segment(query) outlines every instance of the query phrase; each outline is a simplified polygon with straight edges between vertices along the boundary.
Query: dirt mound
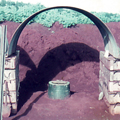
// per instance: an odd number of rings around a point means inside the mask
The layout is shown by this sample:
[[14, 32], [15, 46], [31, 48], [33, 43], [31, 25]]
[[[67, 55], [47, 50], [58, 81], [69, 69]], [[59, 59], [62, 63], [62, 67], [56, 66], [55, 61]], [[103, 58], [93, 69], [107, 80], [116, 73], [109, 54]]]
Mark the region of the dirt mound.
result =
[[[98, 97], [99, 91], [98, 93], [99, 70], [99, 51], [103, 51], [104, 47], [103, 40], [100, 33], [95, 25], [86, 25], [80, 24], [75, 26], [71, 28], [63, 28], [63, 26], [57, 22], [50, 28], [48, 28], [36, 23], [31, 24], [26, 26], [21, 35], [18, 42], [18, 47], [16, 48], [20, 50], [20, 60], [19, 71], [20, 69], [19, 77], [21, 82], [20, 89], [20, 93], [18, 105], [18, 111], [17, 115], [6, 118], [3, 120], [29, 120], [62, 120], [94, 120], [92, 119], [99, 120], [110, 119], [114, 120], [119, 119], [120, 115], [112, 116], [108, 113], [108, 109], [103, 101], [98, 101]], [[72, 94], [70, 98], [65, 100], [52, 100], [48, 98], [47, 93], [48, 82], [51, 80], [56, 80], [58, 79], [63, 80], [70, 81], [70, 89]], [[107, 24], [114, 35], [116, 39], [119, 45], [120, 34], [119, 36], [120, 30], [120, 22], [116, 23], [109, 23]], [[9, 43], [13, 34], [19, 23], [9, 22], [4, 22], [3, 24], [7, 25], [8, 31], [8, 37]]]

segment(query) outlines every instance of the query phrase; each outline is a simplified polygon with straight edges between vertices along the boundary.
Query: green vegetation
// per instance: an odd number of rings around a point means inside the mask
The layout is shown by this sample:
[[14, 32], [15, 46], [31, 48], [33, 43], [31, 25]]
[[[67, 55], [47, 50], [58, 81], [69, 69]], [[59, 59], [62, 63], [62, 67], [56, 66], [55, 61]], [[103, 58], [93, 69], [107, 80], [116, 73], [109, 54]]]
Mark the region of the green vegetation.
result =
[[6, 4], [6, 0], [1, 0], [1, 6], [5, 6]]
[[[77, 24], [93, 24], [91, 20], [82, 14], [74, 11], [73, 10], [65, 9], [57, 9], [53, 10], [50, 10], [46, 12], [42, 13], [34, 18], [34, 19], [29, 22], [29, 24], [35, 22], [39, 23], [45, 25], [43, 26], [51, 27], [54, 22], [58, 21], [64, 25], [64, 27], [69, 27], [73, 26]], [[34, 4], [36, 5], [30, 4], [25, 4], [21, 2], [16, 2], [7, 1], [6, 3], [6, 0], [2, 0], [0, 4], [0, 21], [11, 21], [21, 23], [28, 17], [34, 13], [40, 10], [45, 8], [46, 7], [40, 4]], [[106, 23], [109, 22], [119, 22], [120, 20], [120, 16], [119, 14], [105, 13], [99, 13], [93, 12], [93, 14], [99, 18], [104, 22]]]

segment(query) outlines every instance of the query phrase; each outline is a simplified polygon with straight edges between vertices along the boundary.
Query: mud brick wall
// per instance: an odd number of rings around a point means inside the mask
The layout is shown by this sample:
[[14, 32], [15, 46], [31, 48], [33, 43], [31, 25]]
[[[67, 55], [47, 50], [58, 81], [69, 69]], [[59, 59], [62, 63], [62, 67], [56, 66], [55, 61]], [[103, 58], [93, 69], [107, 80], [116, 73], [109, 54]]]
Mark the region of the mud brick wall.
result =
[[100, 65], [99, 80], [99, 89], [100, 93], [103, 92], [104, 98], [104, 100], [109, 108], [109, 110], [112, 115], [116, 114], [120, 114], [120, 61], [114, 58], [113, 56], [109, 55], [107, 59], [104, 55], [104, 53], [102, 50], [100, 53]]
[[[15, 113], [17, 112], [17, 99], [19, 94], [18, 89], [19, 91], [19, 83], [20, 85], [19, 78], [19, 51], [18, 51], [15, 53], [17, 54], [10, 57], [6, 57], [5, 60], [5, 68], [4, 75], [3, 90], [3, 104], [5, 104], [5, 88], [8, 88], [6, 89], [7, 95], [7, 104], [12, 107], [12, 111], [10, 112]], [[6, 85], [5, 83], [6, 81]]]

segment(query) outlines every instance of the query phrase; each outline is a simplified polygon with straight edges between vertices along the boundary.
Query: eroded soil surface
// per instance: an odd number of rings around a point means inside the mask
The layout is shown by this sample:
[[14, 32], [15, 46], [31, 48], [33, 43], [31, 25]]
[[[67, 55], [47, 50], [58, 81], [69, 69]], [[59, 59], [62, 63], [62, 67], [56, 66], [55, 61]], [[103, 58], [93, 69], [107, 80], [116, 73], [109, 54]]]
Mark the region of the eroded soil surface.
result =
[[[99, 92], [98, 88], [99, 76], [99, 52], [104, 51], [104, 47], [103, 40], [100, 33], [95, 25], [87, 25], [79, 24], [71, 28], [65, 28], [57, 22], [50, 28], [48, 28], [36, 23], [31, 24], [26, 26], [21, 35], [18, 42], [18, 47], [16, 48], [20, 50], [20, 54], [19, 77], [21, 82], [20, 85], [20, 92], [18, 104], [18, 113], [8, 118], [4, 118], [3, 120], [118, 120], [120, 117], [119, 115], [112, 116], [109, 112], [107, 107], [103, 100], [99, 101], [98, 98]], [[71, 94], [70, 98], [63, 100], [53, 100], [48, 98], [47, 92], [48, 82], [52, 80], [57, 80], [57, 79], [61, 80], [70, 81], [70, 86]], [[120, 23], [106, 23], [112, 32], [116, 39], [118, 44], [120, 44]], [[1, 24], [7, 25], [7, 32], [8, 40], [10, 40], [19, 23], [9, 22], [5, 22]]]

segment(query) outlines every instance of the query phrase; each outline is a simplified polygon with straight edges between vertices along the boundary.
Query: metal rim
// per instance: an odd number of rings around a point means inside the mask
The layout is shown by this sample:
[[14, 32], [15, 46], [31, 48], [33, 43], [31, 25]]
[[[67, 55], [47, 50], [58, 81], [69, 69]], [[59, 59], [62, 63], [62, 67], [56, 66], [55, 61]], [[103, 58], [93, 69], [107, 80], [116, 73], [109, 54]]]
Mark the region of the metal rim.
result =
[[69, 85], [70, 83], [71, 82], [61, 80], [58, 80], [54, 81], [49, 81], [49, 84], [54, 85]]

